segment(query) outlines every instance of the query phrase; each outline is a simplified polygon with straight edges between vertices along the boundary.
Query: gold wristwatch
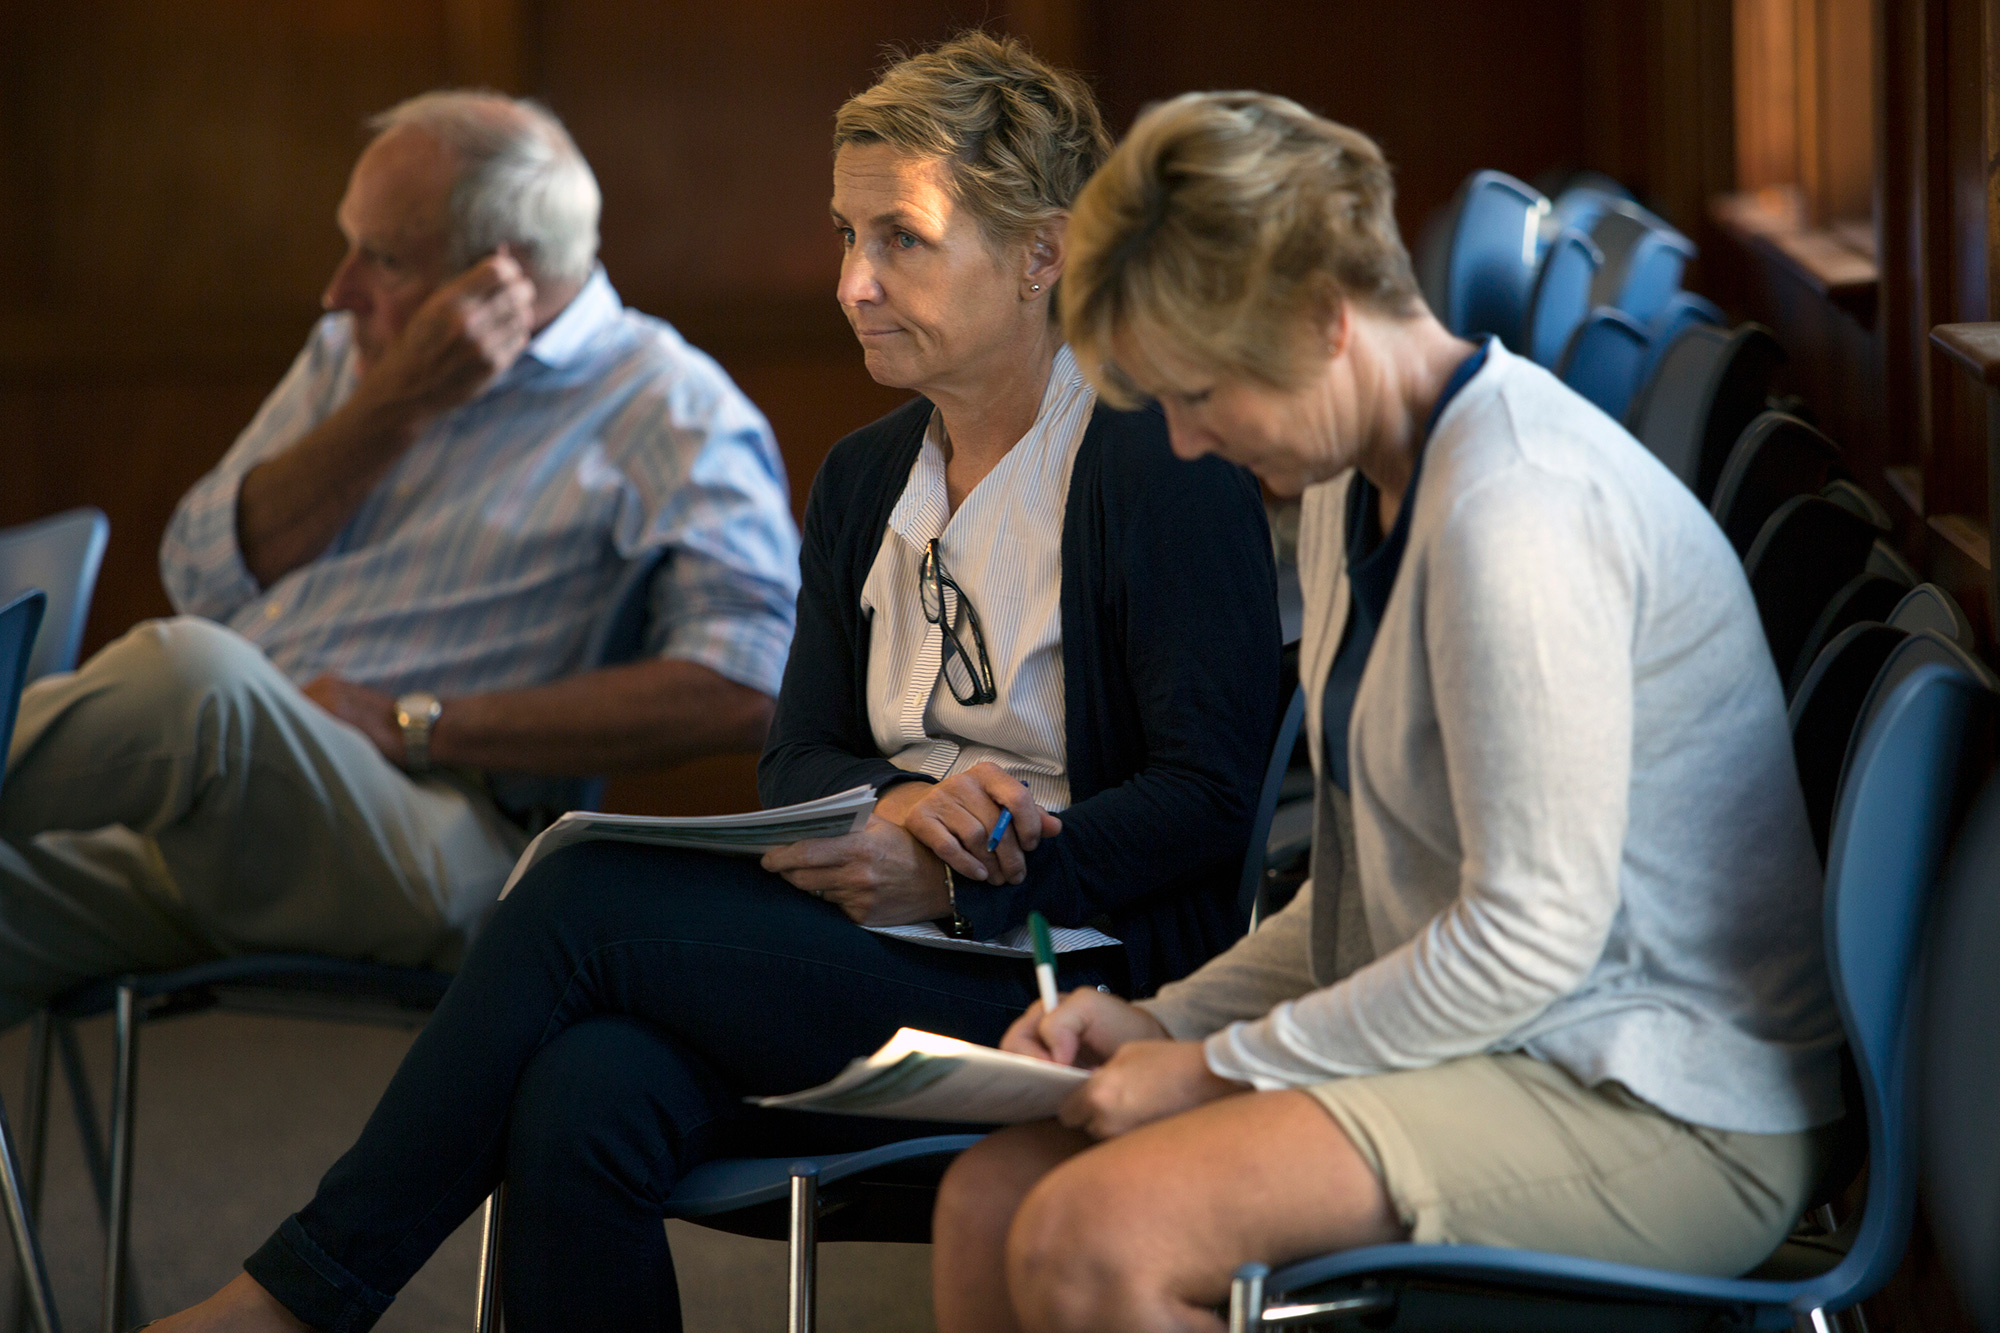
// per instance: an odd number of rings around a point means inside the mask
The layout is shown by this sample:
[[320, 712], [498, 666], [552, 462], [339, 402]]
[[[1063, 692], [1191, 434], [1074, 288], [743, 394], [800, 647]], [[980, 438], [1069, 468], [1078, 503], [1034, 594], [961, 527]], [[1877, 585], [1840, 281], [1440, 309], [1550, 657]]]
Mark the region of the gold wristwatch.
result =
[[395, 717], [403, 737], [406, 752], [405, 769], [413, 774], [426, 772], [430, 767], [429, 743], [432, 730], [442, 713], [442, 703], [434, 694], [424, 691], [414, 691], [400, 696], [395, 703]]

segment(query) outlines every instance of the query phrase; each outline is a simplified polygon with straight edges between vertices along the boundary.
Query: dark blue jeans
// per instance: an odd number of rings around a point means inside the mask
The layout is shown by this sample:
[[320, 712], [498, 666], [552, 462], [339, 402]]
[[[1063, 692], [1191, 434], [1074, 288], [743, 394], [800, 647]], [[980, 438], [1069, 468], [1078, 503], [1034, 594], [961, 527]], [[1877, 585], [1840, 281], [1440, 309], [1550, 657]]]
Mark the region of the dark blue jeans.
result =
[[[510, 1330], [681, 1328], [678, 1295], [661, 1221], [663, 1201], [690, 1166], [723, 1155], [773, 1156], [845, 1150], [941, 1130], [905, 1122], [748, 1110], [742, 1098], [814, 1086], [906, 1025], [992, 1044], [1036, 994], [1028, 963], [929, 948], [876, 936], [748, 861], [605, 842], [572, 847], [542, 862], [498, 909], [353, 1147], [328, 1171], [313, 1199], [246, 1261], [246, 1270], [299, 1318], [329, 1333], [368, 1329], [431, 1254], [504, 1178], [509, 1190], [502, 1250], [505, 1315]], [[1063, 984], [1124, 986], [1122, 950], [1065, 956]]]

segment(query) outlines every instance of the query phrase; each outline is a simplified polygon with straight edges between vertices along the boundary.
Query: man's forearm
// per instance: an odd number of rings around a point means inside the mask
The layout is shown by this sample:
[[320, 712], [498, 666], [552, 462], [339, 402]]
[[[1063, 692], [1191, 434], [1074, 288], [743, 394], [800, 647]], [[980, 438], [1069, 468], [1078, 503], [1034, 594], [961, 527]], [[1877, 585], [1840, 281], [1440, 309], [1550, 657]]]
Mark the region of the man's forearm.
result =
[[449, 699], [432, 735], [429, 751], [433, 764], [493, 770], [582, 776], [666, 766], [711, 753], [753, 751], [761, 748], [774, 706], [770, 697], [693, 662], [667, 659], [601, 669], [533, 689]]
[[258, 465], [243, 477], [237, 500], [237, 539], [245, 564], [262, 587], [269, 587], [286, 573], [319, 557], [421, 430], [421, 418], [404, 408], [380, 406], [358, 393], [286, 451]]

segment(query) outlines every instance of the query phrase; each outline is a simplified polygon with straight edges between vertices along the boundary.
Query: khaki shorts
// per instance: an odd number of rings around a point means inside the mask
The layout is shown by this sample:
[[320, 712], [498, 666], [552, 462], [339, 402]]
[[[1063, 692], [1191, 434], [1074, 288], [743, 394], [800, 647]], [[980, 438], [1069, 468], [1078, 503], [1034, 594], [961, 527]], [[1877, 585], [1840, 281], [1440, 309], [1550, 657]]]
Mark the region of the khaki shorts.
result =
[[1414, 1241], [1527, 1248], [1713, 1276], [1738, 1276], [1759, 1264], [1782, 1243], [1810, 1197], [1831, 1142], [1831, 1128], [1772, 1135], [1719, 1131], [1678, 1122], [1614, 1084], [1588, 1089], [1559, 1068], [1521, 1053], [1468, 1057], [1426, 1069], [1330, 1081], [1303, 1089], [1326, 1108], [1376, 1172]]

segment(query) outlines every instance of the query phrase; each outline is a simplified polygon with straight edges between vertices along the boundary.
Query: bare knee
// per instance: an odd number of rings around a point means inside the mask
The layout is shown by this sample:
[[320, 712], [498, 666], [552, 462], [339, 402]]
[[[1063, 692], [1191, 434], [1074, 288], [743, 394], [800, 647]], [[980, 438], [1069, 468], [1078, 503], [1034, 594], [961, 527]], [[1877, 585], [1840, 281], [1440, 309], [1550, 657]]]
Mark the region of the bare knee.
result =
[[1082, 1167], [1053, 1172], [1031, 1190], [1016, 1212], [1007, 1240], [1008, 1289], [1024, 1328], [1052, 1333], [1103, 1333], [1131, 1326], [1148, 1282], [1140, 1271], [1140, 1246], [1135, 1243], [1132, 1213], [1121, 1205], [1124, 1192], [1101, 1172]]
[[956, 1158], [941, 1181], [934, 1217], [934, 1231], [941, 1235], [991, 1234], [1003, 1236], [1019, 1203], [1052, 1168], [1086, 1145], [1079, 1135], [1048, 1123], [1016, 1126], [988, 1136]]

